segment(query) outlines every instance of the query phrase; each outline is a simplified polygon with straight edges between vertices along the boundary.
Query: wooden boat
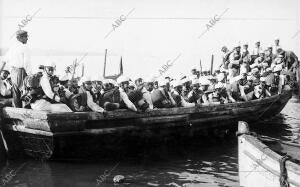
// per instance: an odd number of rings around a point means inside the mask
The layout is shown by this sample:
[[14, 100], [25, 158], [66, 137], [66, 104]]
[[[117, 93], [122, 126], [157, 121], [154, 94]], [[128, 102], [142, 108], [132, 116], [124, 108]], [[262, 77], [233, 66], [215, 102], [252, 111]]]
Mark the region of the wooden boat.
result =
[[239, 170], [239, 174], [240, 186], [247, 187], [261, 187], [291, 186], [300, 186], [300, 144], [291, 142], [284, 142], [273, 138], [267, 137], [260, 137], [254, 136], [249, 133], [249, 129], [247, 123], [243, 122], [239, 122], [238, 139], [238, 148]]
[[200, 105], [193, 107], [185, 107], [165, 109], [160, 109], [145, 113], [137, 113], [126, 110], [120, 110], [109, 112], [105, 115], [95, 112], [61, 113], [51, 113], [43, 111], [35, 111], [28, 109], [7, 107], [3, 109], [1, 116], [3, 120], [1, 126], [8, 149], [9, 156], [15, 153], [21, 154], [23, 150], [28, 156], [48, 159], [52, 157], [68, 157], [65, 155], [76, 156], [81, 153], [96, 155], [107, 154], [104, 148], [101, 138], [110, 141], [115, 138], [119, 141], [126, 142], [126, 138], [136, 136], [141, 138], [150, 137], [165, 137], [170, 134], [188, 134], [197, 130], [220, 127], [229, 126], [234, 122], [243, 119], [247, 121], [253, 121], [273, 116], [279, 113], [284, 107], [291, 97], [291, 91], [264, 99], [225, 104]]

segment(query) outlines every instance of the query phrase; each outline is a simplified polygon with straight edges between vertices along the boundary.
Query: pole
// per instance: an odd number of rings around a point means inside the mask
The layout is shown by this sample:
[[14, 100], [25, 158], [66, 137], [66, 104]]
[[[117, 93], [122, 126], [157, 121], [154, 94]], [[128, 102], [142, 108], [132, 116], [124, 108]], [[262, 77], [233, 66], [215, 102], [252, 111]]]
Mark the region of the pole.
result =
[[202, 67], [201, 58], [200, 61], [200, 73], [202, 73]]
[[214, 59], [214, 55], [212, 53], [211, 60], [211, 68], [210, 71], [212, 75], [213, 73], [213, 65]]
[[104, 77], [105, 77], [106, 65], [107, 49], [105, 49], [104, 63], [103, 76]]

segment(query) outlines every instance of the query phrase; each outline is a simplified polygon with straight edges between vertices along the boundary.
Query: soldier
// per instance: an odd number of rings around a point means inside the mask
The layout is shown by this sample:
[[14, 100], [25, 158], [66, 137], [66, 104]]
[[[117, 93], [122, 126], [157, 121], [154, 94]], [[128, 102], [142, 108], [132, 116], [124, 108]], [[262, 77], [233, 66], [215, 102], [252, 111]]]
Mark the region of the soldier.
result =
[[84, 107], [83, 108], [83, 111], [92, 111], [102, 113], [106, 111], [95, 102], [94, 103], [94, 99], [92, 91], [93, 86], [92, 85], [92, 81], [90, 77], [88, 76], [84, 76], [86, 77], [81, 78], [82, 85], [80, 87], [78, 93], [79, 94], [81, 99], [80, 106]]
[[162, 79], [157, 83], [159, 84], [159, 88], [155, 90], [151, 93], [151, 96], [153, 104], [156, 108], [168, 108], [175, 107], [176, 105], [176, 103], [172, 97], [169, 88], [170, 90], [170, 85], [168, 81], [164, 79]]
[[201, 102], [200, 98], [202, 97], [203, 93], [199, 88], [200, 88], [199, 79], [193, 79], [192, 81], [191, 88], [192, 88], [188, 95], [188, 102], [191, 103], [200, 104]]
[[186, 102], [182, 96], [181, 97], [182, 89], [182, 82], [179, 80], [175, 80], [173, 81], [172, 82], [172, 86], [173, 88], [171, 92], [171, 96], [172, 96], [175, 102], [177, 107], [191, 107], [196, 105], [193, 103]]
[[12, 67], [11, 72], [12, 88], [13, 102], [13, 106], [18, 108], [22, 108], [21, 93], [21, 89], [23, 85], [23, 82], [27, 74], [31, 74], [30, 56], [29, 49], [27, 45], [28, 38], [28, 34], [27, 31], [22, 30], [18, 30], [16, 34], [16, 35], [18, 42], [9, 49], [7, 53], [4, 57], [3, 61], [6, 62]]
[[50, 62], [51, 61], [48, 61], [44, 64], [43, 69], [43, 73], [41, 78], [40, 79], [40, 83], [41, 89], [37, 88], [37, 92], [35, 95], [36, 99], [35, 97], [31, 102], [31, 107], [33, 110], [37, 110], [55, 112], [72, 112], [72, 110], [65, 104], [61, 104], [65, 102], [65, 98], [61, 97], [56, 93], [55, 93], [53, 89], [55, 85], [54, 84], [53, 86], [54, 82], [50, 80], [54, 77], [55, 64]]

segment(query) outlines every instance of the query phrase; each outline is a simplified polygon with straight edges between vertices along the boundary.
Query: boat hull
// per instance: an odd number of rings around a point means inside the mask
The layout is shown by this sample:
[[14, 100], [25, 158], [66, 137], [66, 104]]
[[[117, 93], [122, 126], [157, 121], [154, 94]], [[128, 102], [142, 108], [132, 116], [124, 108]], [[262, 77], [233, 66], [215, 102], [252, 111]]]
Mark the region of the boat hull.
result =
[[[280, 161], [282, 158], [282, 156], [272, 150], [266, 145], [264, 144], [255, 137], [250, 135], [241, 135], [238, 139], [238, 148], [239, 170], [239, 176], [240, 186], [247, 187], [280, 187], [280, 173], [281, 175], [280, 166]], [[287, 181], [291, 186], [300, 186], [300, 166], [290, 161], [286, 161], [285, 165], [287, 172]]]
[[[9, 155], [21, 152], [16, 150], [24, 150], [25, 155], [32, 157], [49, 159], [50, 158], [70, 155], [74, 156], [83, 153], [88, 155], [103, 154], [107, 152], [103, 145], [109, 140], [109, 145], [113, 145], [119, 142], [126, 143], [128, 139], [133, 140], [136, 136], [140, 140], [151, 137], [154, 139], [162, 140], [169, 136], [189, 136], [204, 129], [229, 128], [242, 119], [248, 122], [254, 121], [274, 116], [280, 112], [291, 97], [291, 92], [260, 100], [220, 105], [201, 105], [194, 107], [188, 107], [155, 110], [148, 113], [141, 113], [139, 114], [126, 110], [111, 112], [104, 116], [103, 114], [91, 112], [87, 113], [50, 113], [30, 110], [26, 109], [4, 108], [2, 114], [4, 121], [1, 127], [9, 148]], [[126, 145], [130, 145], [129, 141]], [[114, 150], [110, 148], [106, 150]]]

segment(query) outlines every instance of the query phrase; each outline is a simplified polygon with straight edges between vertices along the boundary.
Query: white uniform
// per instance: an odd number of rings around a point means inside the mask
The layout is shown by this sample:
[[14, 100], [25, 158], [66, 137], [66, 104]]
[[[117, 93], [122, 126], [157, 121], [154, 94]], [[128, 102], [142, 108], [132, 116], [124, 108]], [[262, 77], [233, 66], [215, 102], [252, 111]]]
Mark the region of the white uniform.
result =
[[[47, 101], [44, 99], [40, 99], [31, 104], [31, 108], [34, 110], [48, 111], [51, 112], [72, 112], [72, 111], [66, 104], [58, 103], [53, 104], [48, 101]], [[45, 73], [44, 72], [42, 78], [41, 76], [40, 84], [44, 92], [47, 97], [53, 99], [57, 102], [61, 101], [60, 100], [60, 98], [53, 93], [50, 83], [50, 79], [48, 75]]]

